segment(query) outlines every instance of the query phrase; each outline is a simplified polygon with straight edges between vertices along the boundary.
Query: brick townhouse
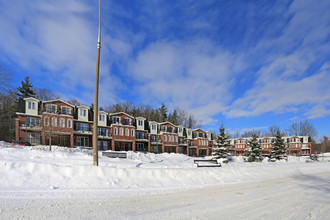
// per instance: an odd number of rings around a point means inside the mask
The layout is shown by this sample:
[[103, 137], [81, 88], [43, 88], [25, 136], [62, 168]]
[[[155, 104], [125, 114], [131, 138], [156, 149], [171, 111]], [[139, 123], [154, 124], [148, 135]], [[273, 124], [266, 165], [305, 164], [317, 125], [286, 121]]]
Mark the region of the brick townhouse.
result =
[[[195, 129], [186, 128], [181, 125], [175, 125], [169, 122], [163, 122], [159, 123], [142, 117], [134, 117], [124, 112], [112, 113], [108, 113], [104, 111], [98, 111], [98, 146], [99, 150], [129, 151], [135, 151], [161, 153], [180, 153], [192, 156], [207, 156], [211, 154], [213, 148], [217, 147], [214, 136], [211, 132], [206, 132], [199, 128]], [[16, 140], [25, 141], [29, 142], [33, 145], [48, 145], [50, 140], [53, 145], [90, 148], [92, 147], [93, 109], [83, 105], [75, 106], [59, 99], [55, 100], [43, 101], [33, 98], [25, 98], [19, 100], [16, 124]], [[311, 139], [308, 137], [296, 136], [298, 137], [283, 137], [291, 155], [310, 155], [311, 151]], [[234, 139], [230, 139], [230, 145], [229, 150], [232, 155], [244, 155], [248, 142], [249, 138], [238, 138]], [[262, 155], [269, 155], [274, 139], [273, 137], [258, 138], [262, 148]]]

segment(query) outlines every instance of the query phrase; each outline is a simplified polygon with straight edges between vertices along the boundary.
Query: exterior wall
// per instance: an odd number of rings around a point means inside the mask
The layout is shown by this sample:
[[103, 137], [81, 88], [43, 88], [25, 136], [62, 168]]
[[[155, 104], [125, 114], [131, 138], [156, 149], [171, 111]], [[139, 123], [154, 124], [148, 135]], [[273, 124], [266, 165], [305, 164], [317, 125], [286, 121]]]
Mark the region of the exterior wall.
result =
[[137, 117], [136, 120], [136, 130], [143, 131], [145, 130], [145, 121], [146, 119], [141, 117]]
[[[211, 132], [205, 132], [200, 129], [187, 129], [182, 126], [176, 126], [168, 122], [161, 123], [153, 122], [147, 122], [145, 118], [139, 117], [135, 118], [125, 113], [117, 113], [108, 115], [106, 112], [100, 111], [98, 115], [104, 115], [104, 121], [98, 119], [99, 128], [107, 129], [106, 134], [98, 134], [98, 141], [108, 149], [116, 150], [118, 146], [122, 149], [129, 149], [135, 151], [137, 146], [141, 150], [145, 151], [186, 153], [187, 155], [194, 156], [210, 155], [213, 146], [215, 146]], [[40, 144], [46, 144], [50, 136], [56, 141], [60, 141], [64, 138], [71, 148], [77, 144], [77, 137], [88, 137], [88, 146], [92, 146], [92, 121], [88, 121], [89, 117], [89, 108], [86, 106], [81, 106], [75, 107], [67, 103], [60, 100], [56, 100], [43, 102], [39, 105], [39, 100], [32, 98], [26, 98], [19, 109], [26, 112], [17, 113], [17, 117], [15, 131], [16, 140], [26, 141], [26, 136], [32, 137], [31, 134], [40, 134]], [[305, 136], [294, 136], [290, 137], [283, 137], [289, 154], [298, 156], [303, 155], [310, 155], [311, 151], [311, 145], [310, 138]], [[231, 145], [230, 150], [235, 155], [244, 155], [249, 138], [239, 138], [230, 140]], [[262, 155], [269, 155], [273, 145], [274, 137], [267, 137], [258, 139], [263, 151]], [[87, 131], [82, 131], [77, 128], [78, 123], [87, 123]], [[56, 105], [56, 109], [52, 112], [47, 112], [46, 104]], [[81, 108], [86, 111], [85, 117], [79, 113]], [[71, 112], [63, 112], [63, 107], [69, 108]], [[52, 119], [56, 119], [55, 127], [52, 124]], [[146, 129], [145, 123], [149, 123], [149, 128]], [[108, 126], [109, 118], [113, 124]], [[156, 129], [152, 129], [152, 125], [156, 125]], [[48, 120], [48, 125], [45, 124], [46, 120]], [[142, 135], [136, 132], [143, 132]], [[76, 107], [78, 112], [74, 112]], [[119, 119], [114, 121], [114, 117]], [[130, 119], [128, 123], [125, 119]], [[162, 125], [164, 129], [159, 129]], [[141, 120], [142, 124], [137, 121]], [[83, 125], [83, 130], [86, 129]], [[71, 124], [69, 127], [69, 120]]]
[[[78, 116], [78, 120], [81, 121], [89, 122], [88, 121], [88, 116], [89, 112], [87, 111], [89, 111], [88, 107], [84, 106], [78, 106], [77, 108], [78, 110], [78, 114], [77, 112]], [[86, 110], [86, 114], [83, 113], [85, 112], [80, 112]]]
[[40, 102], [33, 98], [26, 98], [24, 99], [25, 101], [25, 113], [29, 115], [33, 115], [37, 116], [38, 114], [38, 103]]
[[[107, 122], [108, 118], [107, 117], [107, 113], [102, 111], [99, 111], [98, 114], [98, 126], [105, 127], [107, 126]], [[100, 120], [100, 116], [103, 116], [104, 117], [104, 121]]]
[[[157, 122], [149, 122], [150, 134], [158, 134], [157, 130], [158, 124], [157, 126]], [[156, 129], [153, 129], [153, 126], [154, 124]]]
[[[178, 135], [178, 136], [183, 137], [184, 135], [183, 136], [184, 128], [183, 126], [178, 126], [178, 133], [177, 131]], [[180, 130], [181, 130], [181, 131], [180, 132]]]

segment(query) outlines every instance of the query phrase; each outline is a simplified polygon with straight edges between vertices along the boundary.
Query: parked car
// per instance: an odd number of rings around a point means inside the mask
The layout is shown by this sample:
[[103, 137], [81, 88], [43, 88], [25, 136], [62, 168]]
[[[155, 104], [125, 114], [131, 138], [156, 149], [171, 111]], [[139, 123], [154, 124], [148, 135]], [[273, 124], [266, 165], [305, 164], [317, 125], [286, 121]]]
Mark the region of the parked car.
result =
[[26, 146], [30, 146], [32, 145], [28, 142], [18, 141], [12, 141], [11, 144], [14, 145]]

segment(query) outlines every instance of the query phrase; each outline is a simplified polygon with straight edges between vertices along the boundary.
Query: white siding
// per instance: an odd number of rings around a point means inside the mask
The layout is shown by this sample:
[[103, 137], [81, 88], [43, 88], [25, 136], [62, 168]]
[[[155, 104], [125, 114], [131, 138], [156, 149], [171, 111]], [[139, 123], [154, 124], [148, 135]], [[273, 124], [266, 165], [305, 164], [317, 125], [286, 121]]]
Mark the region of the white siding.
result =
[[37, 102], [33, 100], [26, 100], [26, 104], [25, 106], [26, 112], [25, 110], [26, 114], [31, 115], [38, 115], [38, 102]]

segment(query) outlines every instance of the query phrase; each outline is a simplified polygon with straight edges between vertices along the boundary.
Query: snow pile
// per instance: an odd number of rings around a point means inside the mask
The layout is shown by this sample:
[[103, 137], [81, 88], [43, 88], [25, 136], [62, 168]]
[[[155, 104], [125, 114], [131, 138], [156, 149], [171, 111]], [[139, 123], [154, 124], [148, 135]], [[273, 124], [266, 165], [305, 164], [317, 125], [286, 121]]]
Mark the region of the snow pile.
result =
[[283, 177], [308, 173], [317, 170], [321, 172], [328, 169], [329, 163], [306, 163], [303, 157], [297, 158], [289, 157], [288, 163], [271, 163], [267, 162], [259, 163], [245, 163], [242, 157], [233, 157], [233, 162], [224, 165], [220, 168], [198, 168], [193, 162], [195, 158], [180, 154], [165, 154], [140, 153], [128, 152], [128, 158], [124, 159], [103, 157], [100, 152], [99, 157], [99, 167], [93, 166], [93, 159], [89, 150], [74, 148], [53, 147], [53, 151], [49, 151], [47, 146], [15, 147], [14, 148], [3, 142], [0, 142], [0, 190], [25, 189], [47, 189], [51, 190], [62, 189], [101, 189], [156, 188], [191, 187], [195, 187], [245, 182]]

